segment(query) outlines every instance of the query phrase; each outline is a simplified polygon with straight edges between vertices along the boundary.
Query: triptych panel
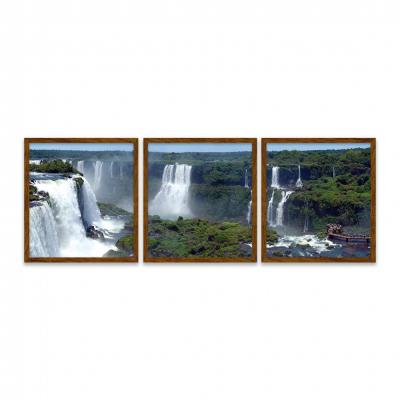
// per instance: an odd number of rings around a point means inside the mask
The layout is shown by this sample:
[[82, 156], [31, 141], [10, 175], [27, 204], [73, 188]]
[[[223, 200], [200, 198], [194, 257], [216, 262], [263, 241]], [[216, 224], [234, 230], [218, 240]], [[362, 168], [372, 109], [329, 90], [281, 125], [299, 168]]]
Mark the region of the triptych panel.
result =
[[[257, 261], [257, 139], [232, 139], [220, 138], [169, 139], [144, 139], [143, 144], [143, 242], [143, 261], [156, 263], [199, 262], [230, 262], [251, 263]], [[375, 139], [273, 139], [261, 140], [261, 260], [268, 263], [297, 262], [375, 262]], [[25, 139], [25, 262], [138, 262], [138, 200], [138, 139], [93, 138]]]

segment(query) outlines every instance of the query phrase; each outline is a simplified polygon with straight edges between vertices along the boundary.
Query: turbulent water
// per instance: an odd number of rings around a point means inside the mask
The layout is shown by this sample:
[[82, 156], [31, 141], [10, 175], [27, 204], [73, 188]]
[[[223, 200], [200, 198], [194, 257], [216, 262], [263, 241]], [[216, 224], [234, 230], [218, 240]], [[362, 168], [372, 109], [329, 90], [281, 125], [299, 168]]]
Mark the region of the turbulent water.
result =
[[[47, 192], [49, 196], [50, 207], [44, 200], [39, 206], [30, 207], [30, 252], [32, 257], [80, 257], [99, 257], [106, 253], [109, 249], [114, 248], [113, 242], [97, 240], [86, 237], [85, 227], [95, 224], [100, 227], [107, 225], [107, 221], [102, 220], [96, 201], [96, 198], [88, 182], [85, 179], [81, 190], [82, 202], [78, 201], [77, 185], [74, 179], [37, 179], [34, 183], [38, 190]], [[115, 229], [123, 229], [120, 223]]]
[[158, 215], [163, 218], [169, 219], [173, 219], [179, 216], [186, 217], [192, 216], [189, 205], [189, 192], [191, 181], [191, 172], [192, 166], [185, 164], [169, 164], [164, 167], [162, 178], [161, 188], [149, 205], [149, 215]]
[[339, 243], [331, 241], [327, 239], [319, 239], [316, 235], [308, 234], [306, 235], [296, 235], [298, 236], [285, 235], [280, 238], [277, 243], [271, 245], [267, 245], [267, 253], [269, 256], [292, 257], [309, 257], [313, 258], [324, 257], [334, 258], [351, 257], [368, 257], [370, 249], [368, 246], [362, 244], [346, 243]]

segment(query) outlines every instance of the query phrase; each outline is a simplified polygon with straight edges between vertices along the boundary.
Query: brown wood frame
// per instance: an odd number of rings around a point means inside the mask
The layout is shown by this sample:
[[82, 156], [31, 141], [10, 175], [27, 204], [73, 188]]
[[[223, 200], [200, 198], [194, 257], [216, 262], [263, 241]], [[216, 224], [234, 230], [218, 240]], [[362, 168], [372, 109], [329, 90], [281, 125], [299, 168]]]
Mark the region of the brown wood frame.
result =
[[[24, 141], [24, 231], [24, 261], [29, 263], [34, 262], [52, 263], [57, 262], [63, 263], [70, 262], [78, 262], [113, 263], [130, 262], [134, 263], [138, 261], [138, 157], [139, 151], [137, 138], [25, 138]], [[134, 170], [133, 175], [133, 232], [134, 237], [133, 246], [133, 256], [127, 257], [30, 257], [29, 230], [29, 152], [31, 143], [130, 143], [134, 145], [133, 158], [133, 166]]]
[[[219, 263], [228, 262], [235, 263], [239, 262], [242, 263], [257, 262], [257, 138], [164, 138], [145, 138], [143, 148], [143, 161], [144, 165], [143, 174], [144, 189], [143, 212], [143, 248], [144, 262], [167, 263], [179, 263], [183, 262], [188, 263]], [[252, 143], [252, 253], [251, 257], [223, 258], [225, 257], [197, 258], [186, 257], [182, 258], [160, 257], [149, 257], [147, 249], [148, 247], [148, 159], [148, 144], [153, 143]]]
[[[363, 262], [376, 263], [376, 138], [262, 138], [262, 191], [262, 262], [277, 263], [308, 262], [328, 262], [332, 263], [343, 262], [354, 262], [358, 263]], [[323, 257], [319, 258], [301, 257], [295, 257], [291, 258], [285, 257], [271, 257], [267, 256], [266, 246], [267, 232], [267, 176], [266, 172], [267, 158], [267, 150], [266, 148], [268, 143], [370, 143], [371, 157], [371, 214], [370, 218], [371, 228], [371, 234], [370, 253], [369, 257], [351, 257], [341, 258]]]

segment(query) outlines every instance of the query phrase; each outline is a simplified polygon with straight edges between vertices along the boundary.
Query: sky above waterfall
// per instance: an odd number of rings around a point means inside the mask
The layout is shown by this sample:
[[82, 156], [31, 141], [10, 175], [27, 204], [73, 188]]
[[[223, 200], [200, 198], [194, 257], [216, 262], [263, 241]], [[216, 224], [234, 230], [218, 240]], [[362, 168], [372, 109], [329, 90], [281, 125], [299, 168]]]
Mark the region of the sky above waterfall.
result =
[[30, 150], [64, 150], [87, 151], [133, 151], [133, 143], [30, 143]]
[[274, 151], [295, 150], [299, 151], [322, 150], [345, 150], [357, 148], [370, 148], [370, 143], [267, 143], [267, 151]]
[[164, 152], [168, 153], [173, 152], [177, 153], [188, 152], [231, 152], [252, 151], [252, 147], [251, 143], [150, 143], [148, 149], [149, 152]]

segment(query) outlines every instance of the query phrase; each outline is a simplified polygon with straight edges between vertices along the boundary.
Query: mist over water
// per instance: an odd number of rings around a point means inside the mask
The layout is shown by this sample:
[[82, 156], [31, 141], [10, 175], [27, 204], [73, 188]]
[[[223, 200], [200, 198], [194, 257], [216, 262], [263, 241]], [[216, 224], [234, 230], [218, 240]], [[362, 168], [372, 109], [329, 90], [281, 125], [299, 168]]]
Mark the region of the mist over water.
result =
[[132, 213], [133, 205], [133, 162], [119, 159], [105, 160], [98, 160], [86, 159], [84, 160], [73, 160], [72, 164], [77, 170], [81, 172], [90, 184], [96, 196], [97, 200], [101, 202], [114, 204]]
[[42, 202], [40, 206], [34, 206], [30, 208], [30, 253], [32, 257], [99, 257], [114, 247], [113, 243], [105, 241], [96, 240], [86, 237], [85, 225], [91, 225], [95, 223], [101, 225], [102, 221], [96, 202], [95, 197], [88, 182], [84, 181], [82, 187], [83, 199], [82, 204], [84, 211], [82, 215], [78, 199], [76, 182], [71, 178], [66, 179], [51, 179], [37, 180], [33, 183], [39, 191], [46, 191], [49, 195], [50, 207], [46, 202]]

